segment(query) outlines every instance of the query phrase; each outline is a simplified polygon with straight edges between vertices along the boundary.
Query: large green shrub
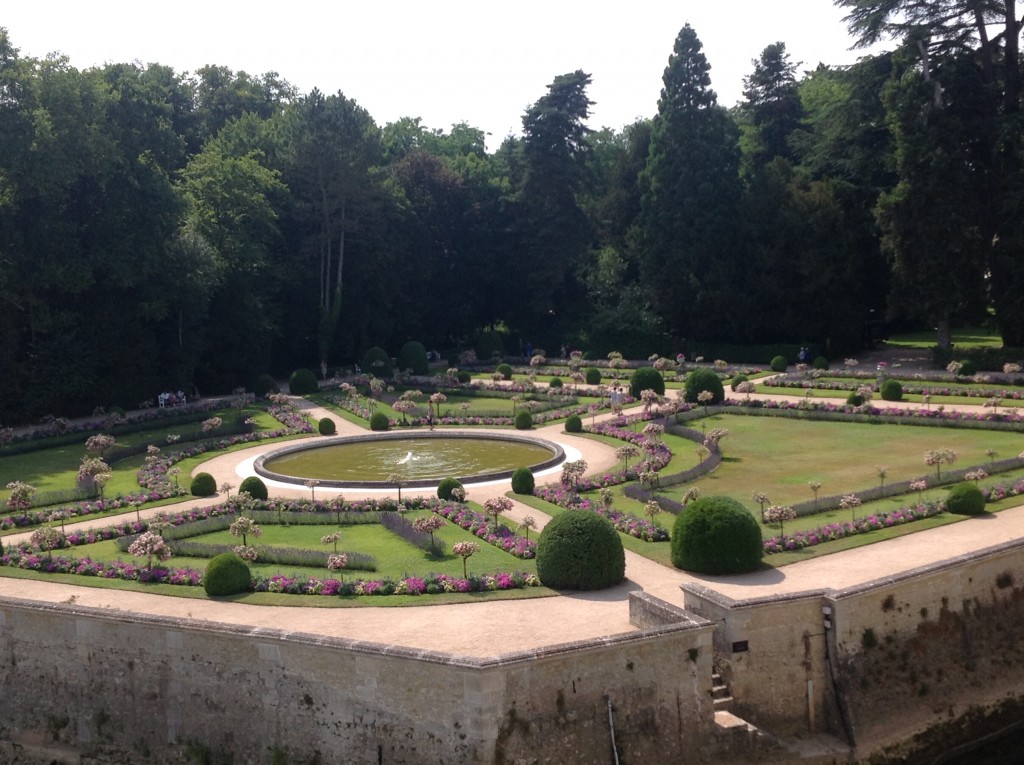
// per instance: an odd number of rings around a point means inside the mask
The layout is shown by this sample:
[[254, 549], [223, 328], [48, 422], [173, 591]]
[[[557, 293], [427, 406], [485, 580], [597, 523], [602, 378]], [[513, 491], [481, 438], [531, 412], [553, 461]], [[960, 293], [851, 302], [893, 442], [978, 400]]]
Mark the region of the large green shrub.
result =
[[625, 560], [622, 542], [618, 533], [607, 519], [589, 510], [568, 510], [550, 521], [541, 533], [537, 547], [537, 573], [543, 585], [556, 589], [583, 590], [595, 590], [615, 586], [623, 580], [625, 571]]
[[319, 420], [318, 425], [318, 431], [321, 436], [330, 436], [336, 434], [336, 425], [332, 418], [324, 417]]
[[974, 359], [966, 358], [962, 360], [960, 369], [957, 373], [958, 376], [967, 377], [977, 374], [978, 368], [977, 364]]
[[788, 365], [788, 360], [783, 355], [776, 355], [771, 359], [770, 366], [771, 370], [778, 373], [784, 373]]
[[600, 385], [602, 378], [601, 370], [590, 366], [585, 373], [585, 382], [589, 385]]
[[830, 368], [830, 364], [827, 358], [823, 356], [818, 356], [814, 358], [812, 365], [814, 369], [823, 370], [827, 370]]
[[579, 415], [573, 414], [566, 418], [564, 429], [568, 433], [578, 433], [582, 432], [583, 426], [582, 420]]
[[225, 596], [246, 592], [252, 587], [252, 578], [250, 570], [247, 564], [233, 552], [226, 552], [211, 558], [206, 568], [203, 578], [203, 585], [207, 594], [211, 596]]
[[730, 386], [732, 391], [736, 391], [737, 388], [741, 383], [750, 381], [746, 375], [741, 374], [737, 374], [731, 379]]
[[362, 372], [380, 378], [388, 378], [392, 376], [393, 372], [393, 368], [390, 357], [386, 351], [380, 346], [373, 346], [366, 351], [362, 357], [361, 366]]
[[191, 495], [201, 497], [208, 497], [217, 494], [217, 486], [216, 481], [210, 473], [205, 472], [201, 472], [194, 477], [190, 486], [190, 491]]
[[239, 493], [247, 493], [255, 499], [264, 501], [268, 499], [268, 490], [265, 483], [257, 476], [249, 476], [243, 480], [238, 489]]
[[955, 485], [949, 491], [945, 503], [947, 511], [954, 514], [967, 515], [978, 515], [984, 512], [985, 501], [984, 496], [979, 487], [973, 482], [967, 481]]
[[864, 396], [856, 391], [852, 391], [848, 396], [846, 400], [846, 403], [851, 406], [858, 407], [864, 405]]
[[528, 495], [532, 494], [535, 487], [535, 479], [531, 470], [526, 467], [521, 467], [514, 470], [511, 480], [512, 491], [517, 494], [524, 495]]
[[398, 370], [407, 371], [411, 370], [412, 374], [421, 376], [429, 374], [429, 364], [425, 346], [421, 343], [417, 341], [408, 341], [403, 345], [398, 354], [397, 359]]
[[881, 399], [888, 401], [902, 401], [903, 389], [901, 384], [898, 380], [892, 379], [886, 379], [882, 384], [880, 389]]
[[532, 414], [526, 410], [521, 410], [515, 415], [514, 424], [515, 428], [519, 430], [528, 430], [532, 428], [533, 422]]
[[459, 383], [464, 384], [468, 384], [472, 382], [472, 375], [469, 371], [463, 370], [459, 370], [457, 377]]
[[452, 491], [457, 488], [461, 488], [462, 484], [454, 477], [446, 477], [440, 481], [437, 490], [438, 498], [445, 501], [448, 501], [452, 499]]
[[642, 367], [633, 371], [630, 377], [630, 395], [635, 399], [639, 399], [642, 391], [648, 389], [653, 390], [659, 395], [665, 395], [665, 384], [664, 379], [660, 371], [651, 367]]
[[691, 371], [685, 378], [685, 401], [692, 403], [704, 403], [699, 401], [699, 394], [704, 391], [712, 392], [712, 400], [708, 403], [712, 405], [720, 404], [724, 399], [724, 387], [717, 373], [709, 369], [702, 368]]
[[371, 416], [369, 420], [370, 429], [373, 431], [388, 431], [390, 426], [389, 418], [382, 412], [374, 412]]
[[502, 376], [503, 380], [511, 380], [513, 376], [513, 371], [511, 366], [506, 363], [501, 363], [496, 368], [496, 372]]
[[559, 389], [563, 387], [563, 382], [560, 377], [555, 376], [550, 379], [549, 384], [549, 388], [555, 389]]
[[503, 359], [505, 351], [503, 341], [500, 334], [492, 330], [484, 330], [478, 337], [475, 347], [477, 357], [480, 362], [486, 363], [496, 359]]
[[698, 499], [682, 510], [675, 520], [671, 540], [671, 559], [675, 566], [687, 571], [709, 574], [732, 574], [748, 572], [757, 569], [760, 565], [763, 553], [761, 531], [753, 516], [741, 503], [729, 497], [712, 495]]
[[258, 377], [253, 386], [254, 395], [259, 398], [265, 397], [270, 394], [280, 392], [280, 387], [274, 377], [268, 374], [263, 374]]
[[297, 369], [291, 375], [289, 379], [289, 390], [291, 394], [300, 396], [318, 393], [319, 388], [315, 374], [310, 369]]

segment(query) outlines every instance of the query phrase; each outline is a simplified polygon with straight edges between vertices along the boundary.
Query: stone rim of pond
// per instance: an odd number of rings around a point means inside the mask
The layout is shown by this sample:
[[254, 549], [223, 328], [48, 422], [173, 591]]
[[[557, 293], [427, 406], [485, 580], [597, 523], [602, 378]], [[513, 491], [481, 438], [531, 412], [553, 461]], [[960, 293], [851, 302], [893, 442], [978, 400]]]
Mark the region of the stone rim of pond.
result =
[[[297, 486], [305, 486], [310, 478], [283, 474], [267, 469], [264, 462], [298, 452], [325, 448], [331, 446], [385, 440], [406, 440], [456, 439], [517, 442], [543, 446], [552, 452], [550, 459], [527, 466], [535, 473], [555, 467], [565, 461], [566, 455], [563, 447], [556, 443], [545, 439], [515, 434], [489, 433], [476, 433], [461, 431], [431, 431], [418, 433], [401, 432], [331, 437], [289, 444], [257, 457], [253, 464], [254, 471], [263, 478]], [[492, 471], [465, 476], [444, 476], [403, 481], [402, 488], [427, 488], [435, 486], [444, 478], [453, 477], [464, 485], [510, 479], [516, 468], [498, 471]], [[311, 479], [317, 481], [316, 488], [355, 489], [396, 489], [396, 484], [385, 481], [358, 481], [330, 479]]]

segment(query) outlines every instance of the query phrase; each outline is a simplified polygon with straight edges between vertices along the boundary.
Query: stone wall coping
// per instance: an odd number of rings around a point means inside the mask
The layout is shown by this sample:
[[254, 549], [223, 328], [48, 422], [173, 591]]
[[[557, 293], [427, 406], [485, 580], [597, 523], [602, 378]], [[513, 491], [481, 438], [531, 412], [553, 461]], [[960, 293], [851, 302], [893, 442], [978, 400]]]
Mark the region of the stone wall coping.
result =
[[234, 636], [248, 636], [256, 640], [263, 639], [368, 655], [424, 662], [474, 670], [494, 669], [577, 653], [654, 640], [676, 633], [712, 631], [712, 623], [694, 615], [684, 622], [646, 629], [483, 657], [467, 656], [439, 651], [262, 627], [239, 625], [182, 617], [172, 617], [135, 612], [127, 612], [63, 603], [55, 603], [10, 597], [0, 597], [0, 631], [3, 631], [2, 613], [3, 609], [56, 613], [66, 617], [77, 617], [170, 630]]
[[695, 595], [722, 607], [731, 609], [779, 605], [807, 599], [821, 598], [832, 592], [831, 588], [816, 589], [739, 599], [735, 599], [709, 587], [693, 583], [684, 583], [679, 586], [684, 592]]
[[665, 625], [659, 629], [672, 628], [680, 625], [687, 626], [707, 626], [713, 624], [710, 621], [690, 611], [641, 590], [629, 592], [630, 600], [642, 600], [651, 607], [674, 619], [675, 623]]

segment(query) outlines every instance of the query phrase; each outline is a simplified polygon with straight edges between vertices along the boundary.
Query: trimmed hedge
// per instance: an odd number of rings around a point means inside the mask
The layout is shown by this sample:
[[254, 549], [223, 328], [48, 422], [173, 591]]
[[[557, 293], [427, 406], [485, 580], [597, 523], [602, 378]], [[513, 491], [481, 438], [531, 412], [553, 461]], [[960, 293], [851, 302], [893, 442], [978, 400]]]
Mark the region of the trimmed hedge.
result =
[[600, 385], [602, 378], [601, 370], [590, 366], [585, 373], [585, 382], [589, 385]]
[[268, 499], [268, 490], [265, 483], [257, 476], [249, 476], [243, 480], [238, 489], [239, 493], [247, 493], [255, 499], [265, 501]]
[[517, 430], [528, 430], [532, 428], [533, 424], [533, 418], [531, 412], [524, 410], [520, 410], [516, 415], [514, 421], [514, 425]]
[[387, 378], [391, 377], [393, 373], [393, 369], [390, 357], [386, 351], [380, 346], [373, 346], [364, 353], [361, 364], [362, 372], [380, 378]]
[[429, 364], [425, 346], [421, 343], [417, 341], [408, 341], [403, 345], [398, 354], [397, 359], [398, 369], [402, 371], [411, 371], [413, 375], [423, 376], [429, 374]]
[[194, 477], [190, 486], [190, 494], [199, 497], [209, 497], [217, 494], [217, 486], [216, 481], [212, 475], [206, 472], [201, 472]]
[[712, 393], [713, 397], [709, 405], [719, 405], [724, 399], [724, 387], [717, 373], [709, 369], [701, 368], [690, 372], [685, 378], [685, 401], [692, 403], [700, 403], [698, 397], [701, 392], [708, 391]]
[[390, 426], [389, 418], [382, 412], [374, 412], [371, 416], [369, 420], [370, 429], [373, 431], [388, 431]]
[[827, 370], [830, 368], [830, 364], [827, 358], [823, 356], [817, 356], [813, 361], [812, 365], [814, 369], [823, 370]]
[[452, 491], [457, 488], [461, 488], [463, 484], [453, 477], [446, 477], [440, 481], [437, 490], [437, 495], [440, 500], [449, 501], [452, 499]]
[[739, 502], [729, 497], [712, 495], [698, 499], [685, 508], [675, 519], [671, 540], [671, 560], [676, 567], [691, 572], [710, 574], [734, 574], [752, 571], [760, 566], [763, 553], [763, 546], [760, 528], [751, 513]]
[[564, 429], [568, 433], [580, 433], [583, 429], [583, 425], [581, 417], [578, 415], [574, 414], [566, 418]]
[[731, 379], [730, 386], [731, 390], [735, 392], [737, 388], [741, 383], [748, 382], [749, 378], [745, 375], [741, 374], [737, 374]]
[[788, 366], [788, 361], [786, 357], [781, 355], [776, 355], [771, 359], [770, 366], [771, 370], [778, 373], [784, 373]]
[[555, 389], [559, 389], [563, 387], [563, 382], [560, 377], [555, 376], [550, 379], [549, 383], [549, 387]]
[[336, 434], [336, 426], [332, 418], [325, 417], [318, 421], [318, 431], [321, 436], [330, 436]]
[[502, 379], [507, 381], [512, 379], [513, 375], [513, 371], [511, 366], [506, 363], [502, 363], [497, 366], [495, 371], [502, 376]]
[[217, 555], [210, 560], [206, 568], [203, 578], [203, 585], [207, 594], [211, 596], [227, 596], [249, 591], [252, 586], [252, 577], [248, 565], [234, 553], [230, 552]]
[[315, 374], [310, 369], [296, 369], [291, 375], [289, 379], [289, 390], [291, 394], [300, 396], [304, 395], [315, 394], [319, 392], [319, 388]]
[[280, 388], [276, 380], [270, 374], [262, 374], [255, 382], [253, 386], [254, 395], [258, 398], [262, 398], [272, 393], [280, 393]]
[[892, 379], [886, 379], [882, 384], [880, 388], [880, 393], [883, 400], [890, 401], [902, 401], [903, 389], [901, 384], [898, 380]]
[[535, 487], [535, 479], [531, 470], [526, 467], [521, 467], [514, 470], [511, 480], [512, 491], [517, 494], [524, 495], [531, 495]]
[[552, 519], [544, 528], [538, 540], [536, 561], [538, 575], [543, 585], [556, 589], [583, 590], [597, 590], [614, 586], [623, 581], [625, 572], [625, 557], [621, 538], [609, 521], [589, 510], [569, 510]]
[[665, 384], [664, 379], [660, 371], [651, 367], [642, 367], [633, 371], [630, 377], [630, 395], [635, 399], [639, 400], [641, 392], [648, 389], [653, 390], [660, 396], [665, 395]]
[[984, 495], [975, 482], [965, 481], [954, 486], [950, 489], [945, 501], [946, 510], [952, 514], [965, 515], [979, 515], [984, 512], [985, 502]]

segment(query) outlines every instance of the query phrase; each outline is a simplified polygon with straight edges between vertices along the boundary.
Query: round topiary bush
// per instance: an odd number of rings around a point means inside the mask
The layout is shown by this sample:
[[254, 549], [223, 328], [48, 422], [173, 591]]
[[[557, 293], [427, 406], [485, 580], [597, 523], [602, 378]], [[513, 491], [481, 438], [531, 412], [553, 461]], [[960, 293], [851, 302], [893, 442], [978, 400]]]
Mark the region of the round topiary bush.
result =
[[459, 370], [457, 377], [458, 381], [462, 384], [468, 384], [472, 382], [472, 375], [470, 372], [463, 370]]
[[462, 484], [455, 478], [451, 477], [447, 477], [440, 481], [437, 490], [437, 495], [440, 500], [449, 501], [452, 499], [452, 491], [457, 488], [461, 488]]
[[291, 375], [289, 379], [289, 390], [291, 394], [300, 396], [305, 395], [314, 394], [318, 392], [319, 388], [315, 374], [310, 369], [297, 369]]
[[962, 366], [958, 372], [958, 376], [966, 377], [976, 375], [978, 370], [975, 360], [967, 358], [961, 362]]
[[591, 367], [586, 370], [585, 375], [585, 382], [589, 385], [599, 385], [602, 379], [602, 375], [599, 369]]
[[763, 553], [761, 531], [753, 516], [741, 503], [729, 497], [711, 495], [697, 500], [686, 507], [676, 518], [671, 538], [671, 558], [674, 566], [687, 571], [710, 574], [733, 574], [753, 571], [760, 566]]
[[280, 387], [275, 379], [270, 374], [263, 374], [258, 377], [253, 386], [253, 391], [255, 396], [261, 398], [273, 393], [280, 393]]
[[392, 376], [393, 372], [393, 368], [390, 357], [386, 351], [380, 346], [373, 346], [366, 351], [363, 356], [361, 362], [361, 369], [363, 373], [370, 374], [379, 378], [387, 378]]
[[513, 375], [513, 371], [511, 366], [506, 363], [501, 363], [496, 368], [496, 372], [501, 375], [504, 380], [511, 380]]
[[257, 476], [249, 476], [243, 480], [239, 487], [239, 493], [247, 493], [255, 499], [265, 501], [268, 499], [268, 490], [265, 483]]
[[563, 387], [563, 382], [560, 377], [555, 376], [550, 379], [549, 384], [549, 388], [559, 389]]
[[211, 558], [206, 568], [203, 578], [203, 585], [207, 594], [211, 596], [226, 596], [249, 591], [252, 586], [252, 577], [248, 565], [234, 553], [226, 552]]
[[417, 341], [408, 341], [403, 345], [398, 354], [397, 359], [397, 365], [400, 371], [411, 371], [412, 374], [421, 376], [429, 374], [429, 363], [425, 346], [421, 343]]
[[564, 429], [568, 433], [578, 433], [582, 432], [583, 426], [581, 416], [573, 414], [566, 418]]
[[569, 510], [553, 518], [542, 531], [538, 540], [536, 562], [538, 575], [543, 585], [556, 589], [583, 590], [595, 590], [615, 586], [623, 580], [625, 571], [625, 560], [623, 546], [618, 533], [607, 519], [589, 510]]
[[704, 391], [709, 391], [713, 394], [709, 405], [718, 405], [724, 400], [724, 387], [717, 373], [709, 369], [702, 368], [691, 371], [685, 378], [685, 401], [692, 403], [704, 403], [699, 400], [699, 394]]
[[886, 379], [882, 384], [880, 390], [881, 399], [888, 401], [902, 401], [903, 389], [901, 383], [894, 379]]
[[856, 407], [864, 405], [864, 397], [856, 391], [852, 391], [848, 396], [846, 400], [847, 405]]
[[814, 369], [824, 370], [828, 370], [830, 366], [828, 359], [822, 356], [818, 356], [813, 360], [812, 365]]
[[736, 391], [737, 388], [741, 383], [750, 381], [746, 375], [741, 374], [737, 374], [731, 379], [730, 387], [732, 391]]
[[511, 480], [512, 491], [517, 494], [526, 495], [532, 494], [535, 486], [535, 479], [531, 470], [526, 467], [521, 467], [514, 470]]
[[979, 487], [973, 482], [967, 481], [955, 485], [949, 491], [945, 501], [946, 510], [952, 514], [969, 515], [978, 515], [984, 512], [985, 501], [984, 496]]
[[373, 431], [388, 431], [390, 426], [389, 418], [383, 412], [374, 412], [371, 416], [369, 420], [370, 429]]
[[520, 410], [516, 415], [514, 419], [514, 425], [517, 430], [528, 430], [532, 428], [533, 424], [532, 414], [528, 411], [524, 410]]
[[191, 495], [201, 497], [208, 497], [217, 494], [217, 486], [216, 481], [212, 475], [206, 472], [201, 472], [194, 477], [190, 486], [190, 491]]
[[785, 372], [788, 365], [788, 361], [783, 355], [778, 355], [773, 357], [770, 363], [770, 367], [772, 371], [779, 373]]
[[665, 386], [664, 379], [660, 371], [651, 367], [643, 367], [635, 370], [631, 373], [629, 384], [630, 395], [635, 399], [639, 399], [642, 391], [648, 389], [653, 390], [659, 395], [665, 395]]
[[325, 417], [319, 420], [318, 425], [318, 431], [321, 436], [330, 436], [336, 434], [336, 426], [334, 421], [330, 418]]

